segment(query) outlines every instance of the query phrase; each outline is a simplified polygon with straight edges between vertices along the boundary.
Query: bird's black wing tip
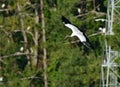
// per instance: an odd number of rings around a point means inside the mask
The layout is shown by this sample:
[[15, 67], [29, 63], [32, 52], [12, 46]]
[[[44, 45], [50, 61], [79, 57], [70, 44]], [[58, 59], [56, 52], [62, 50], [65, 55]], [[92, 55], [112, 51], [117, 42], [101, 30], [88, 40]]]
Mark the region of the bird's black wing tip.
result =
[[62, 22], [64, 22], [65, 24], [69, 24], [67, 23], [71, 24], [71, 23], [65, 16], [61, 16]]
[[66, 18], [66, 17], [62, 15], [61, 18], [63, 20], [67, 19]]

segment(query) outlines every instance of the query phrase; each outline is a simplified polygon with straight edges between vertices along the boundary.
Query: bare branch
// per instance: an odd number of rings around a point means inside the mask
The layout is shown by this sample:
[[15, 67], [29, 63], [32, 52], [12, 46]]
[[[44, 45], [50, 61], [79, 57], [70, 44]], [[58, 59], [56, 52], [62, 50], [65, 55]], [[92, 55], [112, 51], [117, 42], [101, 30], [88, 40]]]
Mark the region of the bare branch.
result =
[[81, 40], [77, 40], [75, 41], [71, 41], [68, 43], [64, 43], [66, 44], [70, 44], [79, 43], [80, 41]]
[[0, 12], [7, 11], [9, 11], [9, 9], [0, 9]]
[[26, 77], [19, 79], [22, 80], [33, 79], [42, 79], [40, 77], [34, 76], [29, 76], [31, 77]]
[[29, 31], [27, 31], [25, 32], [29, 34], [33, 37], [34, 37], [33, 33]]
[[2, 56], [0, 56], [0, 60], [2, 58], [6, 58], [18, 56], [29, 55], [33, 55], [30, 53], [26, 53], [16, 52], [16, 53], [8, 55]]
[[96, 14], [97, 17], [100, 17], [106, 15], [106, 13], [102, 12], [98, 12], [93, 10], [91, 11], [90, 11], [87, 13], [77, 15], [76, 17], [80, 17], [88, 15], [91, 13], [94, 14]]
[[3, 28], [3, 25], [0, 25], [0, 28]]

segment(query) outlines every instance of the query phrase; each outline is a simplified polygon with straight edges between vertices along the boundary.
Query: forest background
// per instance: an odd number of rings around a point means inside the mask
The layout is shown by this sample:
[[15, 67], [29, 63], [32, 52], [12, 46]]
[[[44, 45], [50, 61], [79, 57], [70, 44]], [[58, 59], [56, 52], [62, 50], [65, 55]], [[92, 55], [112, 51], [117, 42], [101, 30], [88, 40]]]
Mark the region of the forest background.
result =
[[106, 38], [113, 49], [119, 51], [120, 45], [120, 36], [119, 32], [120, 32], [119, 26], [117, 23], [114, 27], [114, 31], [115, 35], [106, 37], [105, 36], [104, 34], [101, 34], [94, 36], [89, 37], [90, 42], [91, 42], [95, 49], [93, 50], [84, 48], [84, 46], [75, 41], [79, 39], [75, 37], [64, 40], [64, 37], [71, 34], [71, 30], [64, 26], [61, 20], [61, 16], [67, 17], [72, 23], [76, 25], [85, 32], [87, 36], [88, 36], [97, 32], [101, 26], [103, 29], [105, 26], [105, 22], [95, 21], [95, 19], [102, 18], [106, 18], [107, 8], [107, 0], [0, 0], [0, 87], [98, 87], [100, 83], [101, 75], [101, 70], [102, 56], [104, 40]]

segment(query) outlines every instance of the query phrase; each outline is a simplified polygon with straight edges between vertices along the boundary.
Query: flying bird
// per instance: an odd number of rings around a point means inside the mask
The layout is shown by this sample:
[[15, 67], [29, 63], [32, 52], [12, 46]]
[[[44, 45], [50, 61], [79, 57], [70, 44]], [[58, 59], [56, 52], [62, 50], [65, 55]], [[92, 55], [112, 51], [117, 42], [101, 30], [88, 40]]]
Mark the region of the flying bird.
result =
[[79, 39], [81, 43], [84, 43], [82, 44], [88, 48], [92, 48], [91, 44], [90, 44], [89, 40], [83, 31], [82, 31], [76, 26], [71, 23], [68, 19], [63, 16], [62, 17], [62, 21], [64, 25], [72, 30], [72, 34], [70, 36], [66, 36], [65, 39], [69, 37], [77, 36]]

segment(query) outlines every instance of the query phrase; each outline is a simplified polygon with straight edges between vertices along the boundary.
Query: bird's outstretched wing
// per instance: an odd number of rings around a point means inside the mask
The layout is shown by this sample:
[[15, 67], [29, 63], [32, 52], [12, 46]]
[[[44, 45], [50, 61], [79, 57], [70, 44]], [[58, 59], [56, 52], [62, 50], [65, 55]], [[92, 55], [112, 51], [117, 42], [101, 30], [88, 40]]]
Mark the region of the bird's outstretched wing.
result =
[[79, 39], [83, 44], [85, 46], [88, 48], [93, 48], [90, 42], [89, 41], [89, 40], [85, 34], [85, 33], [81, 31], [78, 27], [72, 24], [71, 23], [68, 19], [63, 16], [62, 17], [62, 21], [66, 27], [70, 28], [72, 31], [71, 38], [73, 36], [77, 36]]

